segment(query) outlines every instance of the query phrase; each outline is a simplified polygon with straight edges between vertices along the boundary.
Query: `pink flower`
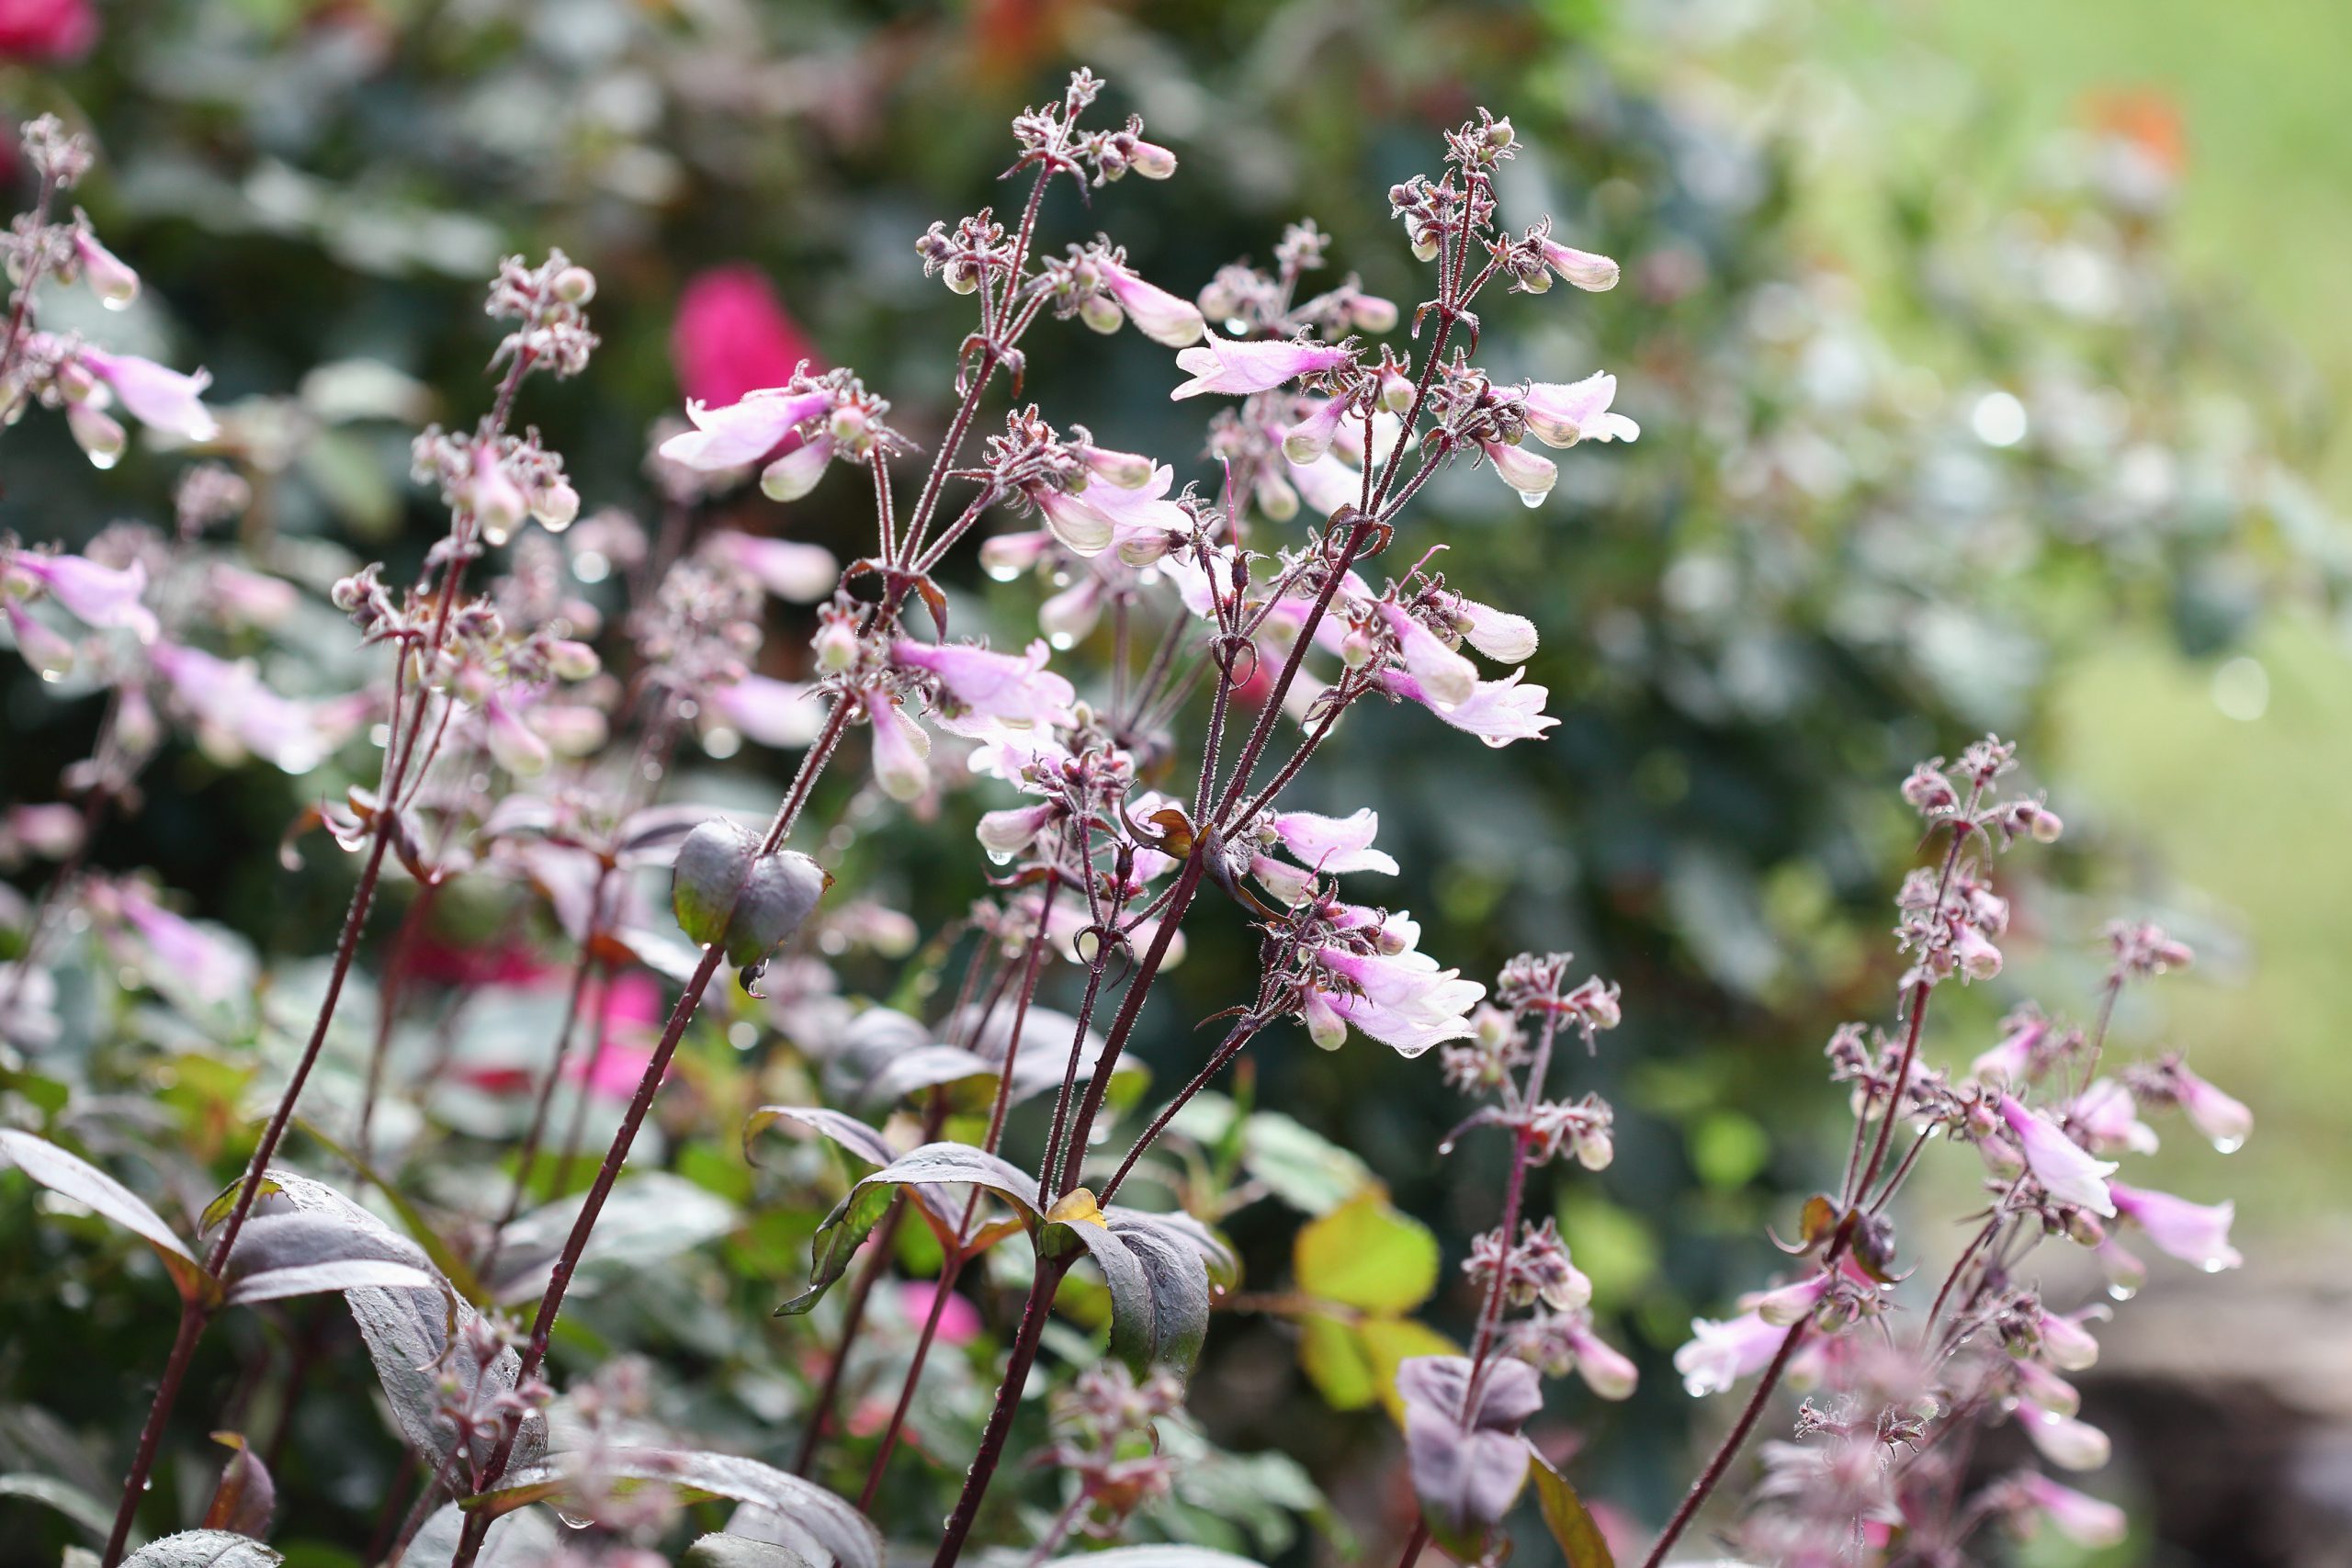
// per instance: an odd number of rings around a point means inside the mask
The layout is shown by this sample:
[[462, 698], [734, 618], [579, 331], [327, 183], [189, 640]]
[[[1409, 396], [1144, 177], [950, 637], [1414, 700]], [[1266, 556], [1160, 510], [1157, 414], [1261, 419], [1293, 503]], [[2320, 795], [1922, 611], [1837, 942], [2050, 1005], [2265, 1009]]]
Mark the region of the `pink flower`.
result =
[[977, 837], [992, 862], [1002, 865], [1029, 846], [1052, 823], [1063, 814], [1063, 808], [1057, 803], [1048, 802], [1032, 806], [1000, 809], [983, 814], [977, 827]]
[[1245, 396], [1274, 388], [1299, 377], [1324, 372], [1352, 363], [1355, 355], [1350, 350], [1321, 344], [1285, 341], [1241, 342], [1208, 333], [1202, 344], [1182, 351], [1176, 363], [1194, 378], [1173, 389], [1170, 398], [1179, 400], [1211, 392]]
[[671, 353], [679, 385], [687, 399], [719, 404], [736, 402], [756, 389], [783, 386], [806, 363], [812, 371], [824, 367], [813, 345], [783, 306], [767, 276], [753, 264], [737, 263], [710, 267], [690, 279], [683, 292], [671, 336]]
[[494, 694], [486, 698], [482, 708], [487, 746], [494, 761], [508, 773], [521, 778], [534, 777], [546, 770], [551, 759], [548, 745], [526, 725], [509, 704]]
[[2106, 1217], [2118, 1213], [2105, 1178], [2118, 1168], [2114, 1163], [2095, 1159], [2053, 1122], [2029, 1109], [2011, 1095], [2001, 1096], [2000, 1113], [2018, 1143], [2030, 1172], [2054, 1201], [2080, 1207]]
[[135, 560], [125, 569], [111, 569], [76, 555], [48, 556], [21, 551], [7, 563], [14, 569], [40, 582], [60, 604], [88, 626], [130, 629], [143, 641], [153, 641], [160, 632], [156, 617], [141, 603], [148, 583], [145, 564]]
[[1100, 265], [1104, 285], [1142, 333], [1164, 346], [1182, 349], [1199, 341], [1205, 332], [1203, 314], [1195, 305], [1152, 285], [1128, 270], [1106, 260]]
[[1502, 663], [1519, 664], [1532, 657], [1540, 644], [1537, 629], [1530, 619], [1466, 599], [1460, 600], [1455, 606], [1456, 620], [1464, 625], [1464, 638], [1486, 657]]
[[2014, 1483], [2024, 1504], [2042, 1514], [2058, 1531], [2080, 1546], [2096, 1550], [2121, 1544], [2129, 1537], [2129, 1518], [2122, 1508], [2056, 1482], [2036, 1472], [2022, 1472]]
[[2156, 1134], [2139, 1117], [2137, 1104], [2130, 1090], [2115, 1079], [2104, 1077], [2094, 1080], [2066, 1110], [2067, 1123], [2086, 1137], [2094, 1152], [2104, 1154], [2124, 1151], [2153, 1155], [2160, 1145]]
[[761, 460], [784, 445], [800, 424], [829, 411], [831, 397], [824, 391], [793, 391], [779, 388], [751, 391], [731, 404], [713, 407], [699, 400], [689, 400], [685, 412], [695, 429], [669, 438], [659, 450], [663, 458], [703, 472], [729, 470]]
[[1677, 1350], [1674, 1359], [1675, 1369], [1682, 1375], [1687, 1392], [1695, 1398], [1728, 1391], [1743, 1379], [1760, 1371], [1770, 1362], [1792, 1330], [1775, 1326], [1752, 1311], [1727, 1321], [1693, 1319], [1693, 1338]]
[[1351, 467], [1329, 452], [1307, 463], [1287, 460], [1288, 481], [1311, 507], [1328, 516], [1342, 507], [1357, 503], [1363, 495], [1362, 471]]
[[2035, 1056], [2052, 1027], [2049, 1020], [2037, 1016], [2028, 1016], [2017, 1021], [1994, 1047], [1977, 1056], [1972, 1064], [1969, 1076], [1984, 1083], [2025, 1086], [2032, 1076]]
[[1610, 441], [1636, 439], [1640, 433], [1636, 423], [1610, 410], [1617, 386], [1614, 375], [1599, 372], [1574, 384], [1530, 382], [1521, 394], [1529, 431], [1548, 446], [1564, 448], [1584, 440]]
[[1596, 1396], [1614, 1402], [1630, 1398], [1638, 1384], [1638, 1371], [1632, 1360], [1591, 1333], [1589, 1327], [1575, 1324], [1564, 1332], [1575, 1357], [1576, 1371]]
[[140, 277], [85, 228], [74, 231], [74, 243], [84, 278], [107, 308], [113, 310], [123, 310], [135, 301], [140, 290]]
[[151, 971], [166, 975], [206, 1001], [223, 1001], [252, 985], [252, 963], [232, 945], [156, 903], [137, 884], [125, 884], [119, 889], [119, 905], [124, 919], [135, 930], [148, 953]]
[[955, 711], [941, 715], [942, 726], [962, 734], [956, 724], [974, 718], [1013, 726], [1048, 728], [1067, 720], [1077, 694], [1068, 680], [1046, 669], [1050, 651], [1043, 639], [1033, 641], [1022, 656], [1000, 653], [971, 644], [932, 644], [902, 639], [892, 644], [892, 658], [899, 665], [924, 671], [933, 676]]
[[1738, 1304], [1774, 1327], [1789, 1327], [1808, 1318], [1828, 1292], [1836, 1278], [1828, 1273], [1818, 1273], [1799, 1281], [1744, 1297]]
[[1283, 448], [1285, 457], [1295, 465], [1310, 465], [1329, 452], [1349, 407], [1345, 400], [1335, 398], [1322, 400], [1308, 416], [1291, 427], [1283, 438]]
[[2043, 1312], [2036, 1326], [2042, 1354], [2055, 1366], [2065, 1371], [2083, 1371], [2096, 1364], [2099, 1348], [2097, 1340], [2083, 1325], [2083, 1319], [2090, 1314], [2105, 1315], [2106, 1308], [2095, 1307], [2075, 1314], [2062, 1315]]
[[96, 42], [99, 28], [96, 7], [87, 0], [0, 0], [0, 59], [41, 62], [56, 62], [81, 57]]
[[1381, 685], [1395, 694], [1424, 705], [1449, 725], [1477, 736], [1491, 747], [1498, 747], [1518, 739], [1540, 739], [1559, 722], [1541, 711], [1550, 694], [1544, 686], [1522, 683], [1524, 671], [1515, 671], [1505, 680], [1478, 682], [1469, 697], [1450, 706], [1435, 702], [1408, 672], [1390, 669], [1380, 675]]
[[2018, 1397], [2047, 1411], [2069, 1416], [2078, 1414], [2080, 1407], [2080, 1393], [2074, 1386], [2050, 1370], [2032, 1360], [2013, 1360], [2010, 1367]]
[[2244, 1145], [2253, 1127], [2253, 1114], [2245, 1105], [2177, 1063], [2170, 1075], [2174, 1097], [2193, 1125], [2222, 1153], [2232, 1153]]
[[2157, 1249], [2211, 1273], [2241, 1266], [2242, 1255], [2228, 1241], [2234, 1213], [2233, 1201], [2203, 1206], [2170, 1194], [2110, 1182], [2115, 1214], [2139, 1226]]
[[1540, 504], [1557, 480], [1557, 467], [1552, 460], [1522, 447], [1496, 441], [1486, 441], [1479, 443], [1498, 476], [1519, 494], [1523, 503], [1532, 508]]
[[1620, 279], [1620, 265], [1613, 259], [1558, 243], [1546, 238], [1540, 244], [1547, 265], [1577, 288], [1596, 292], [1612, 289]]
[[790, 603], [813, 604], [829, 597], [839, 581], [840, 565], [831, 552], [820, 546], [756, 536], [731, 530], [717, 530], [707, 536], [703, 547], [709, 556], [741, 570], [761, 582], [770, 594]]
[[1353, 987], [1354, 990], [1309, 991], [1306, 1011], [1311, 1036], [1324, 1048], [1335, 1048], [1344, 1037], [1344, 1028], [1332, 1039], [1334, 1024], [1350, 1025], [1410, 1058], [1444, 1041], [1470, 1037], [1475, 1033], [1465, 1016], [1487, 996], [1484, 986], [1460, 978], [1458, 970], [1441, 969], [1433, 959], [1417, 952], [1366, 956], [1326, 947], [1316, 953], [1324, 967]]
[[815, 687], [750, 673], [732, 683], [711, 690], [705, 698], [707, 706], [734, 729], [759, 744], [778, 748], [796, 748], [808, 745], [821, 729], [828, 712]]
[[196, 720], [198, 738], [209, 751], [232, 758], [241, 751], [263, 757], [288, 773], [300, 774], [316, 767], [357, 721], [358, 708], [342, 703], [310, 705], [287, 698], [265, 684], [250, 660], [228, 661], [194, 649], [159, 642], [150, 659]]
[[1375, 608], [1399, 643], [1407, 672], [1423, 694], [1422, 701], [1451, 707], [1473, 698], [1478, 685], [1476, 667], [1399, 604], [1384, 601]]
[[1378, 815], [1367, 807], [1342, 818], [1299, 811], [1281, 813], [1272, 818], [1272, 830], [1285, 851], [1307, 866], [1330, 874], [1367, 871], [1394, 875], [1399, 873], [1398, 863], [1389, 855], [1371, 847], [1378, 829]]
[[1142, 481], [1130, 485], [1114, 481], [1087, 484], [1082, 491], [1071, 491], [1041, 485], [1028, 492], [1055, 538], [1078, 556], [1091, 558], [1117, 544], [1123, 559], [1144, 566], [1166, 554], [1173, 537], [1190, 532], [1193, 515], [1181, 504], [1165, 497], [1174, 482], [1174, 470], [1169, 466], [1155, 466]]
[[2038, 1450], [2052, 1463], [2071, 1471], [2088, 1471], [2103, 1467], [2111, 1456], [2111, 1442], [2105, 1432], [2075, 1417], [2061, 1415], [2030, 1403], [2017, 1405], [2015, 1415]]
[[108, 387], [132, 415], [150, 428], [176, 434], [191, 442], [209, 441], [218, 434], [219, 426], [201, 402], [201, 394], [209, 383], [209, 374], [200, 369], [187, 376], [137, 356], [108, 354], [86, 346], [78, 352], [81, 363]]
[[935, 1305], [940, 1314], [934, 1337], [940, 1344], [956, 1347], [972, 1343], [979, 1335], [982, 1325], [978, 1312], [967, 1299], [950, 1292], [943, 1297], [935, 1282], [910, 1280], [899, 1285], [899, 1310], [908, 1323], [918, 1325], [927, 1323]]
[[886, 795], [903, 803], [919, 799], [931, 784], [928, 760], [932, 745], [930, 735], [894, 701], [881, 701], [869, 693], [866, 706], [873, 733], [873, 763], [876, 781]]
[[47, 678], [56, 679], [70, 671], [76, 659], [74, 644], [27, 613], [14, 600], [0, 600], [0, 611], [4, 611], [10, 625], [17, 650], [28, 667]]

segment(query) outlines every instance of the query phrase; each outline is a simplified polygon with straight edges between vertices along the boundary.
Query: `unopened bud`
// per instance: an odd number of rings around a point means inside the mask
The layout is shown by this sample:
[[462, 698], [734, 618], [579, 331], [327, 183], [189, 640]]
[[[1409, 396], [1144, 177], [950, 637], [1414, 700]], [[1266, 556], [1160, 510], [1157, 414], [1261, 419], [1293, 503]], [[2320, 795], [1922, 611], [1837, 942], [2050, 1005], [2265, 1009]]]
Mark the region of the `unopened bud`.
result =
[[596, 281], [592, 272], [582, 266], [571, 265], [559, 273], [553, 283], [553, 291], [558, 299], [575, 307], [586, 305], [593, 299], [596, 291]]
[[602, 663], [594, 649], [577, 640], [563, 639], [553, 642], [548, 649], [549, 667], [560, 679], [570, 682], [587, 681], [597, 674]]
[[114, 468], [125, 447], [127, 436], [121, 424], [89, 402], [75, 401], [67, 403], [66, 412], [71, 432], [96, 468], [103, 470]]
[[1117, 302], [1106, 295], [1096, 294], [1089, 297], [1080, 306], [1078, 313], [1084, 324], [1095, 332], [1105, 334], [1115, 333], [1125, 319]]

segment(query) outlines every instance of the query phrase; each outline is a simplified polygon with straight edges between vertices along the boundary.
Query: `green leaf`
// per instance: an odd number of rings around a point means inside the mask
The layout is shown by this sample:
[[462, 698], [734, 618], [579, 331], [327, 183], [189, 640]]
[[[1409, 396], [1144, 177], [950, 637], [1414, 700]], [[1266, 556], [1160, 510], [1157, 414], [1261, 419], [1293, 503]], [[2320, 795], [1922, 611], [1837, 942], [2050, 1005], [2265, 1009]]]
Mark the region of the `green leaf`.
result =
[[142, 1238], [158, 1253], [185, 1302], [217, 1300], [218, 1287], [186, 1244], [152, 1208], [108, 1175], [58, 1145], [21, 1131], [0, 1129], [0, 1154], [37, 1183], [75, 1201]]
[[1569, 1568], [1614, 1568], [1613, 1557], [1607, 1541], [1573, 1486], [1563, 1477], [1530, 1444], [1531, 1473], [1541, 1516]]
[[1379, 1381], [1369, 1352], [1353, 1324], [1321, 1314], [1310, 1314], [1299, 1320], [1302, 1335], [1300, 1352], [1301, 1367], [1328, 1404], [1336, 1410], [1351, 1411], [1370, 1406], [1380, 1395]]
[[1312, 1215], [1324, 1214], [1378, 1186], [1370, 1169], [1357, 1156], [1280, 1112], [1260, 1111], [1241, 1121], [1241, 1161], [1248, 1173], [1293, 1207]]
[[0, 1473], [0, 1498], [17, 1497], [43, 1505], [62, 1514], [102, 1541], [110, 1530], [113, 1510], [76, 1486], [54, 1477], [31, 1472]]
[[1419, 1306], [1435, 1291], [1440, 1265], [1440, 1246], [1427, 1226], [1391, 1207], [1385, 1196], [1375, 1191], [1361, 1194], [1300, 1230], [1295, 1247], [1295, 1271], [1299, 1288], [1309, 1295], [1383, 1315], [1399, 1314]]

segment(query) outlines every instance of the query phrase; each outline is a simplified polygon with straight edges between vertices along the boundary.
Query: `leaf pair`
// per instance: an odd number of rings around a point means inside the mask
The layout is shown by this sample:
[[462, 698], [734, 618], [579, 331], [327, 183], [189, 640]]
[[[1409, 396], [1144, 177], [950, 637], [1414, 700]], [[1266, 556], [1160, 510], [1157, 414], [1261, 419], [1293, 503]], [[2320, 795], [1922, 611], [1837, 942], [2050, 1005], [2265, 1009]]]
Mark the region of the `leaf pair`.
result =
[[700, 946], [721, 946], [729, 963], [741, 969], [756, 969], [812, 912], [831, 878], [808, 857], [790, 850], [762, 852], [759, 836], [729, 818], [716, 818], [694, 829], [679, 846], [673, 874], [673, 907], [682, 931]]
[[[1219, 1285], [1230, 1285], [1238, 1269], [1230, 1250], [1203, 1224], [1186, 1215], [1156, 1215], [1115, 1206], [1101, 1211], [1081, 1189], [1046, 1209], [1035, 1179], [998, 1156], [959, 1143], [933, 1143], [898, 1157], [871, 1128], [838, 1112], [817, 1108], [769, 1107], [754, 1112], [746, 1137], [777, 1122], [796, 1124], [830, 1138], [861, 1160], [882, 1168], [859, 1180], [820, 1224], [813, 1242], [810, 1287], [778, 1310], [784, 1315], [808, 1313], [846, 1270], [852, 1257], [887, 1211], [899, 1189], [906, 1189], [944, 1247], [969, 1258], [1017, 1231], [1030, 1235], [1043, 1258], [1085, 1251], [1102, 1272], [1112, 1298], [1111, 1351], [1139, 1372], [1156, 1364], [1189, 1372], [1206, 1334], [1213, 1269]], [[959, 1237], [962, 1209], [943, 1189], [985, 1190], [1013, 1213]]]

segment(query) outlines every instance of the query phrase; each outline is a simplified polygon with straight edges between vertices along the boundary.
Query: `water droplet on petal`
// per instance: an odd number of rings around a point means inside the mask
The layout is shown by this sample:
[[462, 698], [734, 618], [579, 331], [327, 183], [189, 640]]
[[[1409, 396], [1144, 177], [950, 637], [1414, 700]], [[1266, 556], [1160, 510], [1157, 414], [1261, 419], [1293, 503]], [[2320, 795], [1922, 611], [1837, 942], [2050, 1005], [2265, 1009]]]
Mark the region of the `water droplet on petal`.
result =
[[102, 449], [86, 452], [93, 468], [102, 471], [110, 469], [116, 467], [120, 458], [122, 448], [119, 446], [110, 449]]
[[1542, 506], [1545, 498], [1542, 492], [1521, 492], [1521, 499], [1523, 505], [1530, 509], [1535, 509]]
[[984, 561], [983, 571], [991, 580], [1000, 582], [1010, 582], [1015, 581], [1022, 573], [1022, 570], [1018, 565], [1001, 560]]
[[2245, 1136], [2227, 1136], [2213, 1138], [2212, 1145], [2217, 1152], [2225, 1155], [2234, 1153], [2245, 1145]]
[[2112, 1300], [2120, 1303], [2131, 1301], [2139, 1292], [2139, 1286], [2121, 1283], [2110, 1283], [2108, 1288], [2108, 1293]]

